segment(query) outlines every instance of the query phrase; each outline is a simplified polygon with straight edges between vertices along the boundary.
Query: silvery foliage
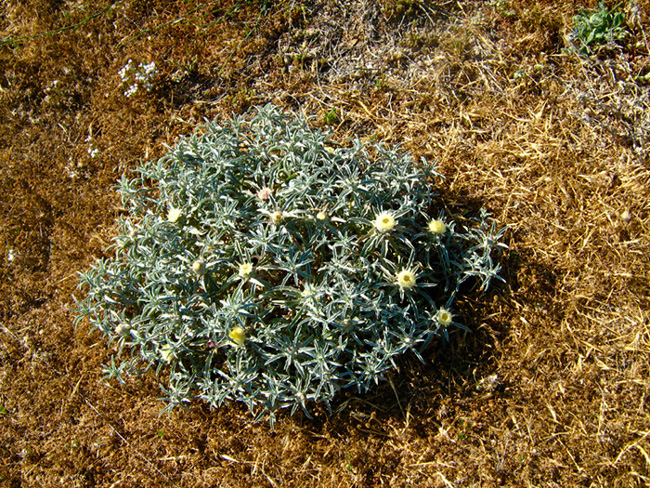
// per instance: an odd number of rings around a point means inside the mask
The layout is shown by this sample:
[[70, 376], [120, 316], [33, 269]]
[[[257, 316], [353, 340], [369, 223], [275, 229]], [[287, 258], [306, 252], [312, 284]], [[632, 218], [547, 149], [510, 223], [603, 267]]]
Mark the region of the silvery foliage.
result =
[[[85, 317], [117, 344], [119, 352], [106, 368], [110, 378], [143, 371], [143, 365], [169, 368], [169, 386], [164, 388], [170, 407], [199, 397], [215, 407], [230, 401], [243, 401], [259, 418], [285, 408], [305, 410], [310, 401], [329, 403], [341, 388], [352, 387], [362, 393], [383, 378], [398, 356], [410, 352], [422, 360], [421, 352], [437, 337], [448, 337], [451, 315], [441, 324], [439, 310], [450, 311], [462, 283], [471, 278], [485, 289], [501, 268], [491, 260], [503, 231], [497, 231], [484, 212], [468, 226], [457, 225], [436, 208], [434, 188], [440, 176], [426, 160], [419, 164], [404, 152], [378, 144], [364, 145], [357, 139], [344, 148], [329, 142], [329, 134], [310, 128], [305, 120], [284, 114], [269, 105], [251, 115], [222, 124], [208, 123], [203, 132], [181, 140], [163, 159], [143, 164], [136, 179], [123, 178], [118, 189], [130, 214], [120, 221], [123, 234], [116, 238], [115, 258], [99, 260], [89, 271], [80, 274], [85, 297], [78, 304], [78, 321]], [[372, 224], [382, 211], [394, 216], [395, 227], [381, 232]], [[403, 269], [411, 270], [418, 283], [411, 288], [400, 287], [395, 276]], [[435, 235], [426, 229], [433, 216], [446, 222], [445, 234]], [[247, 276], [237, 272], [245, 262], [253, 271]]]

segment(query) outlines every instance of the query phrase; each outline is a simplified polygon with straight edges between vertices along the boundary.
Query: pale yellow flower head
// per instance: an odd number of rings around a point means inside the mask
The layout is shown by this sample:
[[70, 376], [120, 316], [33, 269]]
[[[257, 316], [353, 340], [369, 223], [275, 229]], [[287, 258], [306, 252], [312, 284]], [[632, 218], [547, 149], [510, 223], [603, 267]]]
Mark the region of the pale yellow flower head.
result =
[[433, 234], [438, 236], [443, 234], [446, 232], [447, 228], [446, 224], [441, 220], [434, 219], [429, 222], [428, 226], [428, 230]]
[[244, 329], [240, 326], [236, 326], [229, 332], [229, 336], [232, 341], [239, 345], [241, 345], [245, 342], [246, 334]]
[[272, 193], [272, 192], [271, 188], [267, 187], [263, 188], [257, 192], [257, 197], [262, 200], [267, 200], [271, 197]]
[[254, 268], [252, 263], [248, 262], [243, 262], [245, 263], [240, 264], [238, 273], [242, 278], [246, 278], [250, 276], [253, 272]]
[[115, 329], [116, 334], [117, 334], [121, 336], [126, 336], [131, 328], [129, 324], [125, 323], [120, 323]]
[[438, 324], [443, 327], [446, 327], [450, 325], [453, 319], [453, 315], [447, 310], [444, 308], [440, 308], [436, 316]]
[[173, 347], [168, 344], [164, 344], [160, 349], [160, 354], [161, 356], [164, 361], [169, 363], [174, 357], [173, 351]]
[[193, 272], [200, 276], [200, 275], [204, 275], [206, 272], [206, 266], [203, 260], [198, 260], [193, 263], [192, 268]]
[[167, 215], [167, 219], [168, 221], [173, 223], [177, 222], [180, 217], [182, 213], [181, 208], [171, 207], [170, 208]]
[[323, 211], [319, 211], [316, 216], [316, 219], [320, 221], [323, 221], [327, 219], [327, 214]]
[[375, 220], [373, 224], [376, 229], [381, 232], [387, 232], [391, 230], [395, 227], [396, 223], [395, 219], [391, 213], [387, 212], [382, 212], [377, 215]]
[[413, 270], [409, 269], [403, 269], [397, 274], [396, 279], [398, 285], [403, 289], [408, 289], [413, 288], [416, 284], [416, 275]]
[[276, 211], [270, 214], [270, 219], [273, 224], [278, 225], [281, 223], [284, 217], [283, 213], [280, 211]]
[[311, 285], [310, 284], [306, 284], [304, 288], [301, 292], [301, 297], [306, 298], [312, 297], [314, 296], [316, 292], [315, 288]]

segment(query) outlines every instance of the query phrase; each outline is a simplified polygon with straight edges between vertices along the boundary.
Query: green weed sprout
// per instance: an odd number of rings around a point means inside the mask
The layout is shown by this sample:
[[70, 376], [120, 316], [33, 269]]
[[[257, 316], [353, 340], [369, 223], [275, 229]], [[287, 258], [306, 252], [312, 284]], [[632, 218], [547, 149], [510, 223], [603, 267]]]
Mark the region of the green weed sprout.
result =
[[117, 378], [153, 367], [168, 370], [167, 408], [201, 398], [215, 408], [230, 401], [243, 401], [258, 419], [284, 409], [307, 411], [310, 401], [330, 403], [343, 387], [365, 392], [384, 377], [399, 356], [410, 352], [423, 361], [422, 352], [436, 337], [448, 338], [450, 327], [464, 327], [454, 321], [453, 306], [462, 284], [469, 280], [486, 289], [501, 267], [492, 260], [504, 230], [497, 231], [485, 212], [463, 227], [436, 208], [434, 190], [440, 176], [427, 161], [416, 163], [407, 153], [379, 144], [365, 145], [354, 139], [347, 148], [329, 142], [329, 134], [310, 127], [304, 118], [287, 115], [270, 105], [221, 125], [209, 122], [202, 131], [180, 141], [164, 158], [144, 164], [134, 179], [123, 178], [118, 188], [129, 214], [120, 221], [122, 234], [115, 239], [115, 258], [100, 260], [80, 278], [85, 297], [77, 302], [77, 322], [85, 318], [114, 341], [119, 351], [106, 368], [107, 376]]
[[596, 10], [589, 10], [583, 9], [573, 18], [574, 26], [574, 30], [571, 36], [580, 43], [579, 52], [585, 55], [591, 55], [593, 46], [600, 46], [612, 42], [623, 42], [628, 34], [626, 29], [624, 12], [620, 11], [617, 6], [609, 10], [602, 1]]

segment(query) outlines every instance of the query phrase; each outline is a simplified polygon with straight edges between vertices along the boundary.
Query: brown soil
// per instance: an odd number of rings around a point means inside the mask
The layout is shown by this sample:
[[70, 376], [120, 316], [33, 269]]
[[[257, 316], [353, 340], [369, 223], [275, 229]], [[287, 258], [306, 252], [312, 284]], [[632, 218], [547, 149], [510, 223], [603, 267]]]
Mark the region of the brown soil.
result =
[[[183, 486], [549, 486], [642, 486], [650, 484], [649, 326], [650, 178], [648, 140], [650, 133], [650, 89], [642, 77], [650, 71], [648, 52], [648, 1], [633, 1], [628, 14], [630, 36], [622, 48], [605, 48], [587, 60], [570, 51], [567, 37], [579, 7], [596, 3], [552, 0], [438, 1], [396, 0], [314, 1], [5, 0], [0, 13], [0, 486]], [[102, 367], [112, 352], [102, 335], [85, 324], [72, 327], [76, 275], [102, 256], [114, 235], [121, 204], [113, 186], [123, 173], [131, 174], [140, 161], [160, 157], [179, 135], [191, 133], [206, 118], [222, 117], [268, 102], [316, 116], [316, 126], [330, 122], [338, 140], [355, 135], [401, 145], [413, 154], [437, 161], [446, 179], [440, 191], [452, 207], [487, 207], [501, 224], [509, 225], [503, 275], [508, 284], [459, 304], [459, 313], [472, 331], [430, 348], [425, 365], [406, 357], [390, 379], [368, 395], [342, 394], [331, 416], [317, 408], [315, 420], [281, 414], [273, 431], [266, 422], [256, 423], [238, 404], [213, 411], [199, 403], [161, 415], [160, 382], [153, 374], [121, 383], [103, 380]], [[126, 98], [119, 73], [128, 60], [155, 63], [160, 73], [152, 89]]]

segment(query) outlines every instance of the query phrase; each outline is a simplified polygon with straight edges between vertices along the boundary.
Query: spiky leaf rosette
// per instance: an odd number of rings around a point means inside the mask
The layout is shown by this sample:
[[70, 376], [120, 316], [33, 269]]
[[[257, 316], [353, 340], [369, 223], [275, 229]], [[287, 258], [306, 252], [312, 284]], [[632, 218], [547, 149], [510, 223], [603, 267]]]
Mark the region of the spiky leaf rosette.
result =
[[352, 387], [365, 392], [394, 365], [396, 356], [412, 351], [418, 358], [434, 337], [446, 336], [453, 317], [450, 311], [461, 283], [473, 276], [485, 289], [500, 268], [491, 259], [500, 235], [482, 213], [470, 227], [457, 225], [434, 206], [434, 190], [439, 176], [427, 161], [417, 163], [407, 154], [380, 144], [364, 145], [357, 140], [342, 148], [330, 143], [328, 134], [310, 128], [304, 119], [283, 114], [273, 106], [265, 106], [252, 115], [221, 124], [209, 123], [201, 132], [180, 141], [163, 159], [143, 164], [136, 179], [123, 178], [119, 189], [130, 216], [121, 220], [122, 235], [116, 238], [116, 258], [100, 261], [81, 278], [86, 297], [79, 302], [79, 314], [118, 343], [120, 350], [140, 351], [106, 368], [112, 377], [134, 370], [136, 356], [146, 364], [169, 367], [169, 386], [165, 389], [171, 405], [199, 397], [216, 406], [236, 399], [260, 415], [289, 407], [292, 412], [312, 401], [330, 402], [340, 388]]

